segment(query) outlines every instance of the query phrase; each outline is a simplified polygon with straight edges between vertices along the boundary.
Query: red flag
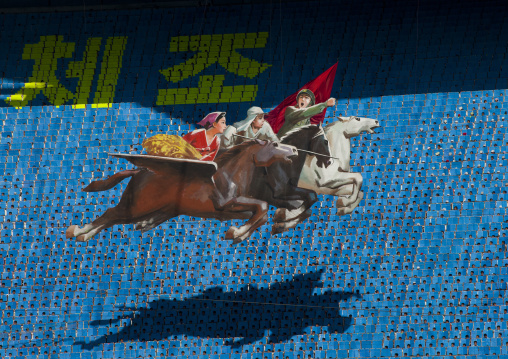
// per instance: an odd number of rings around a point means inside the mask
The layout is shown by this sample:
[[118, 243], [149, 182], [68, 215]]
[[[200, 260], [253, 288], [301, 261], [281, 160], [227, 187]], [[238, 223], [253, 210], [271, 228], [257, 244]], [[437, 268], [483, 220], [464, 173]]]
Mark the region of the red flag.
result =
[[[331, 94], [332, 89], [338, 64], [338, 62], [320, 75], [306, 84], [296, 92], [291, 95], [265, 116], [265, 120], [270, 124], [274, 132], [277, 133], [284, 123], [284, 119], [285, 111], [288, 106], [296, 106], [296, 97], [299, 91], [303, 89], [309, 89], [314, 93], [316, 100], [316, 104], [323, 102], [329, 99]], [[325, 115], [326, 109], [323, 112], [311, 118], [311, 123], [313, 124], [322, 123]]]

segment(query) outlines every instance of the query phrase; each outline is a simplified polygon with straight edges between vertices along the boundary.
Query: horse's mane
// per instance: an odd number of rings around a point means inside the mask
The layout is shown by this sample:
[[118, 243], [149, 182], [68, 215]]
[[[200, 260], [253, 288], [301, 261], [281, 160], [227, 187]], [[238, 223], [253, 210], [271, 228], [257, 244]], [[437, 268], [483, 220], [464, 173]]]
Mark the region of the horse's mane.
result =
[[339, 116], [337, 120], [329, 123], [324, 126], [325, 131], [339, 122], [342, 123], [348, 122], [352, 116], [348, 116], [347, 119], [348, 120], [344, 120]]
[[316, 125], [313, 124], [307, 125], [300, 127], [298, 127], [288, 132], [282, 137], [280, 139], [281, 142], [286, 141], [285, 143], [286, 143], [291, 140], [293, 140], [293, 138], [298, 136], [301, 135], [301, 132], [311, 129], [315, 129], [317, 134], [318, 130], [319, 132], [320, 127]]
[[242, 143], [233, 147], [225, 152], [215, 159], [216, 164], [217, 163], [218, 167], [221, 167], [238, 155], [242, 153], [250, 147], [255, 144], [257, 144], [257, 141], [253, 140], [249, 140]]

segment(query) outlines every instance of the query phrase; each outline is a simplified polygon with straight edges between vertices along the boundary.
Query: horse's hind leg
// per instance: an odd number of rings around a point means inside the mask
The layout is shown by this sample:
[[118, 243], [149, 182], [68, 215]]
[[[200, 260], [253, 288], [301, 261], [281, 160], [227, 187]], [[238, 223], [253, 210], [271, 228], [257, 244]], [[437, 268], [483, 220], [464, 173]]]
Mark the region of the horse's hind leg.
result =
[[70, 238], [77, 237], [76, 240], [79, 241], [85, 241], [92, 237], [103, 229], [110, 227], [112, 224], [108, 226], [103, 225], [98, 225], [94, 222], [86, 224], [82, 227], [76, 225], [72, 225], [67, 228], [66, 233], [66, 238]]
[[111, 226], [111, 225], [104, 224], [95, 227], [86, 233], [79, 235], [76, 237], [76, 241], [81, 242], [85, 242], [92, 238], [95, 235], [104, 229], [105, 229]]
[[80, 227], [77, 225], [72, 225], [67, 228], [66, 233], [66, 238], [72, 238], [80, 235], [86, 233], [94, 228], [94, 227], [91, 223], [83, 226], [84, 227]]
[[128, 221], [123, 221], [119, 220], [117, 206], [109, 209], [102, 215], [91, 223], [87, 224], [81, 228], [77, 226], [70, 226], [67, 230], [66, 234], [67, 238], [71, 238], [73, 236], [77, 236], [76, 240], [84, 242], [88, 240], [101, 231], [114, 225], [120, 223], [128, 223]]
[[172, 214], [162, 213], [161, 215], [157, 216], [148, 221], [138, 222], [135, 227], [136, 230], [141, 230], [142, 234], [143, 233], [152, 229], [158, 226], [168, 220], [176, 216]]

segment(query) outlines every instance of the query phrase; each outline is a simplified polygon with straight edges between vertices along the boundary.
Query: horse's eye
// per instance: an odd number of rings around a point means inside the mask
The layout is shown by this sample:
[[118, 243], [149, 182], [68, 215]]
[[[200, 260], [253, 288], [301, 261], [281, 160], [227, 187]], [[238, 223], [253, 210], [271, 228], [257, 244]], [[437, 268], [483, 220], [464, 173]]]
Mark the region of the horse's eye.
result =
[[328, 143], [328, 140], [326, 140], [324, 141], [325, 145], [328, 145], [329, 141]]
[[274, 147], [278, 147], [280, 145], [276, 142], [273, 143]]
[[357, 119], [355, 120], [360, 121], [360, 118], [358, 117], [355, 118]]

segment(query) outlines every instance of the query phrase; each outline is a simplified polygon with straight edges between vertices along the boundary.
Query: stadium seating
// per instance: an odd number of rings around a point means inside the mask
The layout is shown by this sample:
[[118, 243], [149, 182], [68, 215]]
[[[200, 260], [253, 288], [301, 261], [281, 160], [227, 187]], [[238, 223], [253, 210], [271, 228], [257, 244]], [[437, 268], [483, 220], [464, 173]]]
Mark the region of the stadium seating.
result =
[[[363, 358], [431, 356], [437, 358], [508, 358], [508, 303], [506, 299], [508, 222], [508, 123], [507, 8], [502, 1], [433, 1], [389, 3], [370, 0], [343, 3], [330, 0], [311, 2], [275, 2], [195, 8], [180, 7], [40, 13], [0, 14], [3, 28], [0, 87], [0, 277], [0, 358], [158, 358], [177, 357], [223, 359], [270, 358]], [[377, 118], [382, 127], [352, 139], [351, 172], [362, 173], [365, 198], [351, 215], [338, 215], [335, 197], [320, 195], [309, 219], [281, 235], [270, 235], [271, 221], [238, 246], [224, 239], [227, 229], [241, 221], [221, 222], [180, 215], [143, 234], [132, 225], [113, 226], [84, 244], [65, 238], [68, 225], [88, 223], [117, 203], [128, 181], [105, 192], [90, 193], [81, 191], [89, 183], [133, 166], [107, 153], [142, 153], [141, 141], [158, 133], [179, 134], [190, 132], [208, 111], [226, 111], [229, 124], [243, 119], [249, 106], [260, 106], [267, 111], [338, 61], [338, 68], [332, 95], [338, 99], [335, 107], [327, 109], [325, 123], [335, 121], [338, 115]]]

